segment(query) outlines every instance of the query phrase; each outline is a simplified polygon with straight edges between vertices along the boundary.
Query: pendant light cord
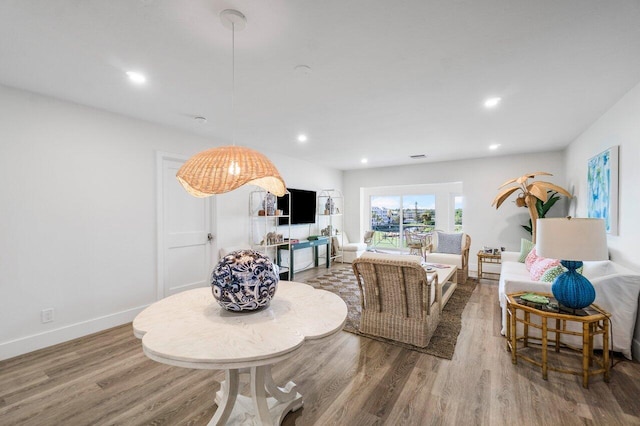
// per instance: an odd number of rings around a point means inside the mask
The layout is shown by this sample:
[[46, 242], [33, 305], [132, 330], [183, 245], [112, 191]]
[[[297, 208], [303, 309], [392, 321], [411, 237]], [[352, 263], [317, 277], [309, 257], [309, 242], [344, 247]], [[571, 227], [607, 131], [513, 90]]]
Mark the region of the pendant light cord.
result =
[[232, 121], [232, 145], [236, 146], [235, 145], [235, 23], [231, 21], [232, 29], [232, 95], [231, 99]]

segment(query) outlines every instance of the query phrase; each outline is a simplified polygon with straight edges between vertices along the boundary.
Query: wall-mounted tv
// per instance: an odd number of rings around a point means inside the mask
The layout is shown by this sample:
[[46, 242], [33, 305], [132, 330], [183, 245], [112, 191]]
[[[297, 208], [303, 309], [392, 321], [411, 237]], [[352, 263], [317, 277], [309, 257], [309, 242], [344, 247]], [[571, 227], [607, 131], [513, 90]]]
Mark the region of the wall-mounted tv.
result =
[[[278, 197], [277, 205], [278, 209], [282, 209], [284, 215], [290, 215], [291, 225], [302, 224], [314, 224], [316, 221], [316, 206], [317, 200], [315, 191], [287, 188], [288, 194], [286, 194], [282, 197]], [[286, 218], [279, 218], [279, 225], [286, 225], [288, 221]], [[289, 211], [289, 196], [291, 200], [291, 211]]]

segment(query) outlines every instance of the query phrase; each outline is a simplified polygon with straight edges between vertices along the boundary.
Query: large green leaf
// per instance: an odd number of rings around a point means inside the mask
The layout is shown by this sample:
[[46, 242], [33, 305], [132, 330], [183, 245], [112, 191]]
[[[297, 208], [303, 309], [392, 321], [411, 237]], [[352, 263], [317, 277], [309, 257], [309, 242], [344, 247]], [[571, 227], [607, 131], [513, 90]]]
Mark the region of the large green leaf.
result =
[[551, 193], [546, 203], [543, 203], [542, 207], [542, 211], [540, 217], [545, 217], [546, 214], [549, 210], [560, 198], [557, 194], [557, 192], [548, 191]]

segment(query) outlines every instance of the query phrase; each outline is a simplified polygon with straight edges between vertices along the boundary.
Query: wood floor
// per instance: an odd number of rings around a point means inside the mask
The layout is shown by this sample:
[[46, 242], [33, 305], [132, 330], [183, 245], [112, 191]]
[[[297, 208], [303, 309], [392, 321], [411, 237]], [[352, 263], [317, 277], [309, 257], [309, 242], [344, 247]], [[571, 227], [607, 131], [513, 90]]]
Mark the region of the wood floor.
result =
[[[600, 376], [592, 378], [589, 390], [582, 389], [580, 377], [550, 372], [548, 381], [542, 380], [539, 370], [527, 363], [512, 364], [501, 335], [496, 281], [481, 280], [462, 315], [463, 324], [453, 360], [445, 360], [343, 332], [329, 341], [308, 345], [287, 361], [274, 366], [274, 377], [279, 384], [293, 378], [304, 398], [304, 407], [286, 417], [284, 425], [521, 425], [529, 424], [572, 425], [640, 425], [640, 364], [617, 357], [610, 384], [604, 383]], [[93, 335], [8, 360], [0, 362], [0, 425], [205, 425], [214, 414], [213, 396], [224, 376], [221, 372], [170, 367], [147, 359], [129, 324]], [[320, 268], [295, 275], [298, 282], [327, 270]]]

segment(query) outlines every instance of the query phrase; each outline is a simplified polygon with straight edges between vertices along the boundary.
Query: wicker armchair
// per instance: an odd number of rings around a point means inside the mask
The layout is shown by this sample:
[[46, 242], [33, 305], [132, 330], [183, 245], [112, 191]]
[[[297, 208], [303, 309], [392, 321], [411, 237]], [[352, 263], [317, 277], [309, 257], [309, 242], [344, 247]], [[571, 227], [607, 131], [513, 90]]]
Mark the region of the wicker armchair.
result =
[[421, 265], [422, 257], [412, 255], [394, 255], [375, 253], [366, 253], [353, 262], [352, 268], [356, 276], [361, 293], [362, 312], [360, 322], [360, 332], [374, 336], [382, 337], [426, 348], [440, 320], [440, 311], [438, 301], [437, 274], [427, 274]]

